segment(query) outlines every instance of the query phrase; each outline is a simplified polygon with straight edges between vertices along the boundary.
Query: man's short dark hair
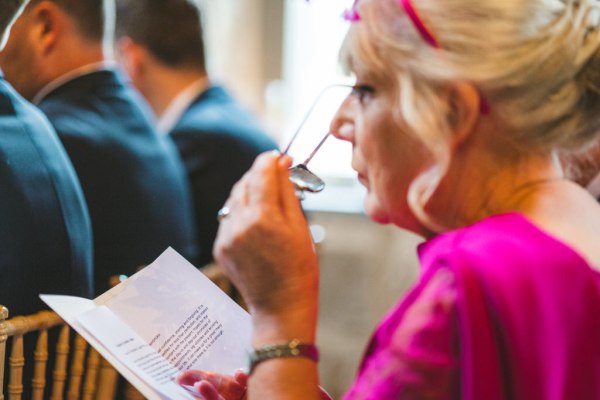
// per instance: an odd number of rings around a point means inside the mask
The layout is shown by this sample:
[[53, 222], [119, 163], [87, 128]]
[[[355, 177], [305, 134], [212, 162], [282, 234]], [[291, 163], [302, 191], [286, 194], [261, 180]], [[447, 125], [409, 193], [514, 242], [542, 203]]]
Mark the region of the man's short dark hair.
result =
[[[105, 2], [114, 0], [48, 0], [60, 7], [64, 11], [71, 16], [82, 35], [92, 40], [99, 41], [103, 40], [108, 19], [111, 17], [106, 14]], [[38, 3], [44, 0], [31, 0], [31, 5]]]
[[198, 5], [191, 0], [116, 0], [117, 12], [116, 33], [117, 37], [129, 37], [135, 42], [144, 47], [157, 59], [166, 65], [174, 67], [193, 67], [205, 70], [205, 54], [200, 11]]
[[0, 0], [0, 34], [3, 34], [14, 17], [16, 13], [25, 1], [26, 0]]

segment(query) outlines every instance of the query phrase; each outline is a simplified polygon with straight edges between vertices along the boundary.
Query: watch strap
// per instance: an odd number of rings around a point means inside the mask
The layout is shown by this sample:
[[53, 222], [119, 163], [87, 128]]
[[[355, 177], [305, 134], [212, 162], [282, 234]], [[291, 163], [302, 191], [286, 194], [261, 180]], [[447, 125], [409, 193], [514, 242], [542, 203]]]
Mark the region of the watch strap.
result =
[[279, 358], [293, 358], [298, 357], [307, 358], [317, 363], [319, 359], [319, 352], [317, 346], [311, 343], [303, 343], [296, 339], [287, 342], [269, 345], [253, 349], [249, 355], [250, 361], [249, 376], [253, 371], [257, 365], [264, 361]]

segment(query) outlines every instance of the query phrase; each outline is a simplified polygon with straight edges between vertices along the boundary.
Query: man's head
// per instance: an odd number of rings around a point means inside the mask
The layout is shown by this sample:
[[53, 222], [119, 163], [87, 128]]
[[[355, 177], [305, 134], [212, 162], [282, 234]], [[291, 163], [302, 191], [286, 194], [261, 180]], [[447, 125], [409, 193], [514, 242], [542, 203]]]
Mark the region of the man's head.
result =
[[104, 58], [105, 46], [112, 38], [114, 15], [114, 0], [31, 0], [15, 23], [6, 47], [0, 55], [0, 65], [4, 70], [6, 77], [24, 97], [31, 99], [46, 84], [69, 71], [89, 63], [100, 61]]
[[205, 55], [200, 10], [193, 0], [117, 0], [117, 16], [116, 35], [120, 42], [130, 40], [134, 44], [147, 50], [156, 61], [174, 69], [194, 69], [205, 70]]
[[207, 81], [205, 66], [205, 55], [199, 6], [192, 0], [117, 0], [117, 16], [116, 29], [117, 45], [120, 61], [135, 87], [139, 90], [149, 103], [156, 115], [160, 116], [177, 94], [194, 82], [201, 80]]
[[76, 27], [79, 34], [93, 42], [101, 42], [105, 35], [107, 23], [111, 20], [112, 16], [107, 15], [107, 10], [109, 6], [105, 0], [31, 0], [28, 9], [35, 7], [35, 5], [46, 2], [53, 3], [69, 16], [70, 16]]
[[8, 34], [11, 26], [15, 19], [18, 15], [27, 0], [0, 0], [0, 50], [4, 47], [8, 38]]

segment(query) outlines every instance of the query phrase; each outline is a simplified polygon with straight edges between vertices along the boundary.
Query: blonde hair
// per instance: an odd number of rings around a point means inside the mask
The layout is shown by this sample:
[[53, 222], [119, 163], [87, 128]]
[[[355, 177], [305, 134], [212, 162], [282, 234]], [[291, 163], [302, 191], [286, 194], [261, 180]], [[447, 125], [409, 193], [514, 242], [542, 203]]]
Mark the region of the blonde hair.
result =
[[341, 55], [348, 63], [396, 84], [396, 119], [429, 148], [436, 164], [414, 180], [409, 191], [408, 202], [416, 216], [429, 228], [438, 231], [445, 229], [431, 219], [423, 209], [446, 173], [450, 162], [449, 141], [451, 133], [450, 106], [437, 89], [453, 81], [470, 81], [477, 87], [490, 105], [495, 117], [503, 122], [505, 138], [526, 151], [542, 152], [571, 151], [580, 150], [596, 138], [600, 129], [600, 0], [413, 0], [413, 6], [423, 22], [439, 42], [439, 49], [430, 46], [420, 35], [397, 0], [362, 0], [357, 4], [361, 19], [350, 31]]

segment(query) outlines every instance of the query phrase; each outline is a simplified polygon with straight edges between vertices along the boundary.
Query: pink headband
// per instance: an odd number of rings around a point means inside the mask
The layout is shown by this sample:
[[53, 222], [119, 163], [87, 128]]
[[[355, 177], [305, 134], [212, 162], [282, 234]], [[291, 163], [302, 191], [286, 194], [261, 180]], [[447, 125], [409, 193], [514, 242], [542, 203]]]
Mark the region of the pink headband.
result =
[[[431, 47], [436, 48], [441, 48], [437, 40], [431, 32], [427, 28], [416, 12], [409, 0], [399, 0], [416, 29], [418, 30], [421, 36]], [[480, 93], [481, 100], [480, 109], [483, 114], [489, 114], [490, 110], [489, 104], [484, 96]]]
[[[429, 45], [435, 48], [439, 48], [440, 47], [438, 42], [431, 32], [426, 27], [409, 0], [400, 0], [400, 3], [411, 20], [411, 21], [422, 37]], [[343, 13], [343, 18], [351, 22], [356, 22], [360, 20], [360, 16], [357, 10], [359, 0], [355, 0], [351, 8], [347, 10]]]
[[431, 46], [435, 48], [440, 48], [439, 44], [437, 40], [433, 35], [427, 28], [421, 19], [416, 12], [409, 0], [400, 0], [400, 2], [415, 27], [419, 32], [423, 39]]
[[[439, 43], [435, 37], [427, 28], [419, 16], [409, 0], [400, 0], [400, 3], [411, 20], [414, 26], [418, 31], [423, 39], [432, 47], [437, 49], [440, 48]], [[358, 0], [355, 0], [352, 8], [344, 13], [344, 18], [352, 22], [360, 21], [360, 16], [357, 10]], [[480, 107], [483, 114], [488, 114], [490, 111], [490, 107], [485, 97], [481, 94], [481, 103]]]

